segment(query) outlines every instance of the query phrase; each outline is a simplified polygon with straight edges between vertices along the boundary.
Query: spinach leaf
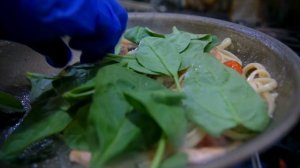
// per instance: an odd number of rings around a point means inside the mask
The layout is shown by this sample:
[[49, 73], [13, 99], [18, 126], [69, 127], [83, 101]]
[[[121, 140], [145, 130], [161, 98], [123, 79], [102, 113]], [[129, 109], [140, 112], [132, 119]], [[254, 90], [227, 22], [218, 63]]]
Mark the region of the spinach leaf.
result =
[[122, 38], [124, 37], [121, 37], [119, 41], [115, 47], [114, 50], [114, 54], [119, 54], [121, 52], [122, 44]]
[[[96, 90], [88, 118], [89, 129], [94, 131], [89, 136], [92, 138], [96, 138], [96, 144], [90, 144], [90, 149], [92, 149], [93, 158], [91, 165], [103, 165], [107, 161], [121, 152], [128, 144], [134, 137], [134, 135], [138, 133], [136, 127], [128, 127], [128, 123], [125, 118], [125, 113], [132, 109], [126, 101], [125, 101], [120, 89], [115, 84], [111, 84], [105, 88], [96, 86]], [[124, 135], [126, 136], [120, 141], [119, 137], [121, 136], [123, 138], [124, 134], [122, 133], [128, 134], [129, 131], [134, 134], [131, 136]]]
[[266, 105], [259, 95], [255, 92], [243, 77], [233, 70], [224, 66], [212, 56], [208, 54], [204, 54], [193, 61], [195, 62], [186, 74], [185, 82], [183, 90], [187, 97], [184, 101], [184, 104], [188, 112], [189, 119], [205, 129], [209, 133], [216, 136], [221, 134], [225, 130], [240, 125], [254, 131], [263, 131], [269, 123], [269, 118], [267, 114], [267, 109]]
[[125, 88], [130, 88], [134, 90], [153, 90], [165, 88], [161, 83], [146, 76], [141, 74], [139, 74], [131, 70], [124, 67], [120, 66], [120, 64], [112, 64], [114, 65], [109, 65], [104, 67], [99, 70], [97, 77], [97, 85], [100, 89], [102, 87], [104, 88], [112, 84], [116, 84], [118, 82], [122, 83], [118, 87]]
[[57, 93], [61, 94], [77, 87], [85, 83], [92, 78], [95, 77], [96, 74], [101, 65], [97, 64], [80, 64], [78, 65], [76, 64], [69, 67], [68, 67], [58, 75], [58, 78], [52, 82], [53, 87]]
[[124, 89], [135, 90], [142, 90], [162, 88], [162, 85], [148, 77], [138, 74], [117, 64], [106, 66], [99, 70], [96, 79], [96, 88], [93, 100], [88, 117], [88, 130], [90, 130], [89, 136], [91, 144], [89, 144], [93, 154], [92, 166], [101, 165], [123, 152], [129, 145], [140, 133], [140, 129], [127, 119], [126, 114], [132, 110], [132, 106], [126, 101], [123, 92]]
[[130, 147], [134, 150], [134, 149], [141, 150], [145, 150], [150, 148], [158, 141], [161, 136], [162, 132], [159, 126], [155, 121], [149, 114], [142, 112], [140, 112], [134, 109], [134, 110], [129, 113], [127, 113], [126, 117], [135, 125], [141, 130], [140, 133], [139, 137], [137, 137]]
[[195, 40], [191, 40], [188, 47], [181, 53], [180, 54], [181, 59], [182, 61], [180, 69], [185, 69], [189, 67], [193, 64], [195, 57], [199, 57], [204, 53], [205, 47], [211, 42], [209, 41]]
[[178, 33], [174, 34], [174, 33], [169, 35], [165, 38], [170, 41], [171, 44], [175, 45], [176, 48], [178, 53], [180, 53], [184, 50], [186, 49], [189, 44], [191, 40], [190, 36], [188, 35], [190, 34], [184, 33]]
[[26, 77], [30, 80], [31, 84], [30, 99], [31, 102], [33, 102], [43, 93], [51, 89], [52, 89], [52, 81], [57, 77], [41, 74], [29, 72], [27, 72]]
[[118, 62], [124, 66], [141, 73], [151, 75], [160, 75], [159, 73], [155, 72], [152, 71], [142, 66], [138, 61], [135, 54], [134, 53], [130, 53], [130, 54], [123, 56], [119, 55], [109, 54], [109, 55], [105, 57], [112, 60], [116, 60], [114, 61]]
[[142, 39], [146, 37], [155, 37], [164, 38], [165, 36], [165, 35], [157, 33], [153, 31], [146, 27], [143, 27], [138, 26], [131, 28], [127, 30], [124, 36], [127, 40], [131, 41], [137, 44], [139, 44]]
[[[193, 40], [202, 40], [203, 42], [207, 42], [207, 43], [211, 42], [211, 39], [209, 39], [210, 35], [206, 34], [193, 34], [188, 32], [180, 31], [175, 27], [173, 27], [173, 33], [170, 34], [166, 36], [166, 40], [167, 38], [171, 43], [175, 45], [178, 52], [180, 53], [184, 51], [189, 45], [192, 39]], [[198, 50], [202, 50], [200, 47]]]
[[212, 35], [206, 34], [196, 34], [188, 32], [182, 31], [180, 31], [175, 27], [172, 28], [172, 33], [170, 34], [179, 34], [184, 33], [182, 34], [188, 35], [191, 40], [206, 40], [210, 36]]
[[64, 129], [68, 124], [71, 120], [71, 119], [67, 112], [68, 106], [63, 102], [65, 102], [61, 97], [56, 95], [53, 90], [45, 93], [41, 95], [38, 100], [32, 104], [32, 109], [26, 117], [20, 126], [8, 138], [2, 145], [0, 148], [0, 158], [3, 160], [10, 160], [15, 158], [27, 147], [35, 142], [44, 138], [50, 135], [58, 133]]
[[163, 160], [163, 157], [165, 153], [166, 147], [166, 140], [165, 136], [161, 136], [161, 137], [157, 145], [157, 148], [153, 159], [151, 164], [150, 168], [159, 168], [162, 160]]
[[178, 87], [179, 84], [178, 77], [177, 71], [178, 72], [181, 62], [179, 54], [176, 49], [174, 45], [171, 44], [168, 40], [160, 38], [150, 37], [145, 37], [141, 42], [135, 54], [139, 63], [149, 70], [167, 75], [173, 77]]
[[238, 140], [241, 141], [246, 140], [252, 138], [256, 135], [257, 135], [257, 132], [250, 130], [240, 125], [237, 126], [231, 129], [224, 132], [224, 136], [225, 134], [228, 138], [229, 137], [234, 140]]
[[141, 112], [145, 112], [149, 114], [156, 122], [161, 128], [168, 138], [171, 143], [176, 147], [178, 147], [182, 141], [183, 136], [186, 130], [186, 126], [185, 113], [181, 105], [181, 101], [183, 97], [182, 93], [175, 92], [165, 89], [166, 90], [145, 91], [125, 92], [125, 95], [130, 104], [136, 109]]
[[164, 160], [161, 165], [160, 168], [183, 168], [187, 167], [188, 158], [186, 154], [184, 153], [177, 153], [173, 155]]
[[98, 168], [99, 166], [97, 165], [102, 165], [108, 161], [112, 158], [124, 152], [124, 151], [129, 145], [137, 136], [140, 132], [140, 130], [127, 119], [124, 118], [121, 123], [117, 131], [109, 142], [103, 146], [101, 152], [98, 150], [94, 150], [91, 162], [91, 166], [89, 167], [93, 167]]
[[72, 102], [76, 102], [88, 99], [92, 97], [95, 91], [95, 78], [92, 78], [85, 83], [75, 88], [64, 93], [63, 96], [66, 99]]
[[0, 110], [6, 113], [20, 112], [24, 111], [23, 107], [20, 101], [15, 98], [14, 96], [4, 92], [0, 91]]
[[172, 29], [172, 33], [175, 34], [179, 34], [180, 32], [177, 27], [173, 26]]
[[219, 40], [218, 40], [217, 36], [213, 35], [211, 35], [207, 37], [207, 41], [210, 41], [208, 45], [205, 47], [204, 51], [207, 52], [208, 52], [213, 48], [219, 44]]
[[136, 54], [131, 54], [133, 55], [126, 55], [124, 59], [122, 59], [121, 63], [124, 64], [125, 64], [125, 66], [134, 70], [141, 73], [152, 75], [159, 75], [159, 73], [155, 72], [152, 71], [142, 66], [138, 61], [136, 56], [134, 55]]
[[87, 104], [78, 109], [78, 112], [77, 112], [75, 117], [74, 118], [64, 130], [63, 138], [66, 144], [72, 149], [83, 150], [88, 151], [89, 149], [86, 130], [87, 128], [87, 117], [89, 112], [90, 104]]

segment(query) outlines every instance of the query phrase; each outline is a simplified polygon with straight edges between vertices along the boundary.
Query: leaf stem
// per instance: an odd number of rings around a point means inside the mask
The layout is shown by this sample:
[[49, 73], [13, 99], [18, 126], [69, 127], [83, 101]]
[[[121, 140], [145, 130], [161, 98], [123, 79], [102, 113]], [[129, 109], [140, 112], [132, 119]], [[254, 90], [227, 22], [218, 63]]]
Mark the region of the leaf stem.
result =
[[72, 98], [77, 99], [79, 98], [92, 96], [95, 92], [94, 88], [93, 90], [87, 91], [82, 93], [78, 92], [80, 93], [72, 92], [67, 92], [64, 94], [63, 95], [64, 98]]
[[181, 91], [182, 89], [180, 85], [180, 84], [179, 80], [178, 75], [174, 75], [176, 76], [173, 76], [176, 87], [178, 91]]
[[165, 150], [166, 142], [166, 140], [164, 136], [162, 136], [159, 141], [158, 146], [156, 151], [155, 156], [151, 164], [150, 168], [159, 168], [160, 164], [162, 160], [163, 155]]
[[137, 59], [134, 57], [128, 57], [128, 55], [124, 55], [112, 54], [108, 53], [106, 56], [106, 57], [111, 58], [115, 58], [128, 59]]

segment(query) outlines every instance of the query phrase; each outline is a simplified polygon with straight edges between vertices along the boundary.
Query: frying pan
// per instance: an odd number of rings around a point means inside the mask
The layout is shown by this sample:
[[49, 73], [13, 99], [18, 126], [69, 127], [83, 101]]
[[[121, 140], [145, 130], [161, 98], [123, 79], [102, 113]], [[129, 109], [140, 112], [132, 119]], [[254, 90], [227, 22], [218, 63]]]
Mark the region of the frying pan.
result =
[[[278, 90], [279, 96], [276, 101], [276, 109], [270, 126], [262, 133], [224, 156], [215, 159], [202, 165], [191, 165], [191, 167], [203, 167], [207, 168], [214, 167], [228, 167], [249, 158], [258, 152], [265, 150], [285, 135], [297, 123], [300, 113], [300, 103], [298, 102], [300, 98], [300, 59], [293, 51], [283, 44], [275, 39], [269, 36], [249, 28], [239, 25], [219, 20], [197, 16], [177, 14], [141, 13], [130, 13], [129, 18], [128, 27], [139, 25], [148, 27], [156, 31], [164, 33], [170, 32], [172, 27], [176, 26], [179, 30], [183, 30], [195, 33], [204, 33], [215, 34], [221, 39], [229, 37], [233, 40], [233, 46], [229, 49], [241, 58], [245, 64], [252, 62], [258, 62], [264, 65], [271, 74], [278, 82]], [[0, 89], [9, 91], [17, 94], [28, 89], [28, 82], [23, 75], [27, 71], [51, 74], [57, 73], [60, 69], [55, 69], [47, 65], [43, 57], [25, 46], [11, 42], [1, 41], [0, 44]], [[42, 162], [43, 167], [71, 167], [75, 165], [70, 163], [66, 157], [58, 156], [60, 157], [50, 158], [46, 161]], [[75, 51], [75, 61], [77, 60], [79, 53]]]

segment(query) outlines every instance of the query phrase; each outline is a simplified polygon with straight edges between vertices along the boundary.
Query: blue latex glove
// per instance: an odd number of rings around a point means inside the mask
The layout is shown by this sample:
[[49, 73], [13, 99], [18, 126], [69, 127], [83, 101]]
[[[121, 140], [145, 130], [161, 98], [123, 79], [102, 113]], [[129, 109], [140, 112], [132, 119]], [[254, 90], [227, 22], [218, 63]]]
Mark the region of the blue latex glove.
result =
[[72, 56], [69, 48], [60, 38], [67, 35], [71, 37], [69, 46], [82, 51], [81, 62], [86, 63], [94, 62], [100, 60], [107, 52], [113, 52], [114, 48], [126, 27], [128, 17], [126, 12], [116, 0], [0, 0], [0, 39], [9, 40], [25, 44], [44, 55], [48, 63], [55, 67], [63, 67], [68, 63]]

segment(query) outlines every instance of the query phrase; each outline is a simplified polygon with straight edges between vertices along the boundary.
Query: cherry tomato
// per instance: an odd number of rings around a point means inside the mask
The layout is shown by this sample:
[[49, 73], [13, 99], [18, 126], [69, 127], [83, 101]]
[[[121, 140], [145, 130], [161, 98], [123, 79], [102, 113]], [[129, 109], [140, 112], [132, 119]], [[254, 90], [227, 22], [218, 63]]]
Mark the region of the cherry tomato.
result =
[[242, 67], [238, 62], [231, 60], [229, 61], [224, 62], [224, 66], [225, 65], [235, 70], [239, 73], [242, 74]]

